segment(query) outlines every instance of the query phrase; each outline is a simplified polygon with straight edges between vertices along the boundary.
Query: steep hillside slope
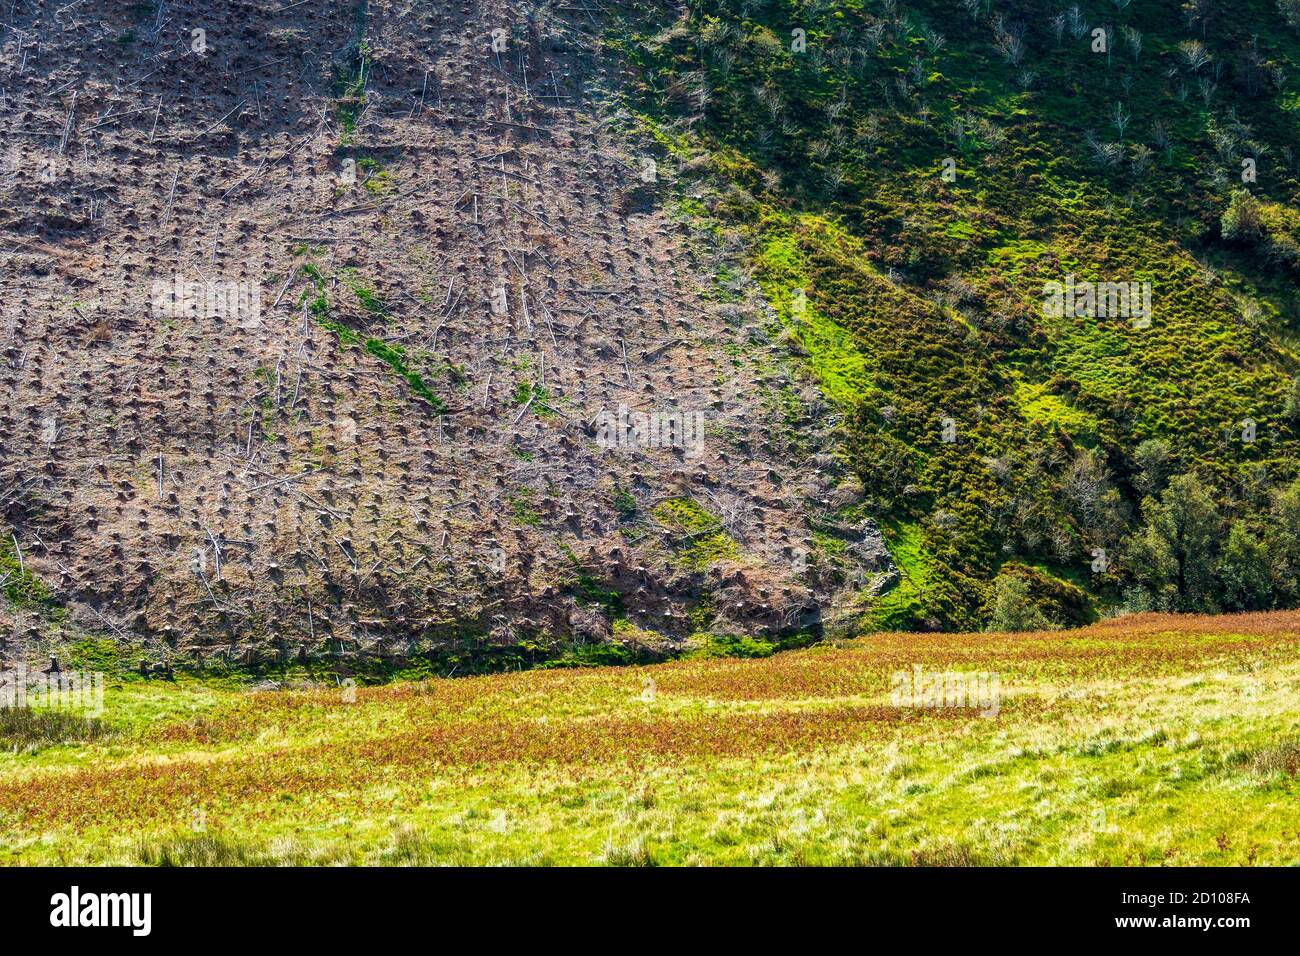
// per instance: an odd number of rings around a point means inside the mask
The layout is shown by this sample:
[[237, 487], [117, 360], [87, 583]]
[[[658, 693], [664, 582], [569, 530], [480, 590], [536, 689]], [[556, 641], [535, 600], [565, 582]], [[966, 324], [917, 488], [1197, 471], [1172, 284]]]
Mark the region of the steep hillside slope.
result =
[[90, 633], [131, 647], [148, 666], [325, 662], [348, 671], [430, 660], [440, 671], [635, 660], [696, 648], [751, 653], [861, 629], [1022, 628], [1084, 622], [1114, 609], [1241, 610], [1300, 602], [1300, 387], [1295, 376], [1300, 245], [1300, 10], [1294, 0], [1068, 3], [1045, 0], [703, 0], [685, 3], [192, 2], [78, 5], [12, 3], [0, 21], [0, 636], [0, 657], [43, 658]]
[[495, 3], [270, 4], [233, 1], [119, 5], [17, 4], [3, 30], [0, 135], [7, 147], [1, 227], [0, 503], [5, 653], [40, 658], [86, 630], [139, 646], [147, 666], [337, 658], [347, 665], [433, 655], [446, 670], [515, 665], [557, 657], [614, 661], [672, 651], [717, 633], [793, 641], [820, 632], [840, 590], [892, 572], [878, 532], [862, 522], [816, 525], [841, 546], [833, 567], [810, 563], [815, 525], [844, 468], [823, 450], [829, 425], [815, 387], [794, 387], [787, 350], [767, 337], [750, 306], [715, 285], [706, 255], [656, 203], [657, 184], [603, 123], [605, 63], [582, 13], [536, 16]]
[[736, 267], [750, 271], [828, 396], [844, 411], [846, 445], [867, 499], [851, 511], [883, 517], [904, 572], [902, 587], [873, 600], [867, 619], [881, 625], [923, 627], [1080, 620], [1107, 606], [1219, 609], [1265, 607], [1296, 602], [1300, 396], [1296, 375], [1298, 194], [1300, 9], [1294, 2], [983, 0], [963, 2], [704, 0], [687, 4], [623, 6], [608, 41], [625, 55], [628, 123], [675, 165], [697, 224], [746, 247]]

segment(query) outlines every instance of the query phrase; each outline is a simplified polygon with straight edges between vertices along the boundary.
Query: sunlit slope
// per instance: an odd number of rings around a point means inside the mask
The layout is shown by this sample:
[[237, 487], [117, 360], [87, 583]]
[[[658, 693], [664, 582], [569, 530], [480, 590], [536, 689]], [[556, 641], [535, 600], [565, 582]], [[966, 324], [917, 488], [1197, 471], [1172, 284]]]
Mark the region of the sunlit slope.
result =
[[[897, 521], [890, 540], [912, 561], [912, 592], [863, 602], [868, 626], [953, 629], [985, 626], [994, 616], [1000, 578], [1026, 580], [1043, 614], [1059, 623], [1078, 621], [1104, 605], [1201, 611], [1296, 606], [1287, 559], [1271, 554], [1251, 588], [1200, 588], [1169, 580], [1137, 540], [1157, 520], [1143, 503], [1176, 475], [1192, 475], [1216, 507], [1214, 537], [1221, 545], [1235, 522], [1243, 546], [1287, 523], [1271, 511], [1272, 497], [1295, 479], [1300, 436], [1300, 388], [1296, 380], [1298, 135], [1300, 6], [1272, 0], [1132, 3], [1007, 0], [800, 3], [793, 0], [705, 0], [680, 6], [634, 5], [608, 32], [627, 65], [622, 97], [629, 129], [675, 178], [682, 214], [699, 227], [701, 245], [742, 249], [736, 265], [827, 396], [843, 410], [846, 452], [862, 482], [861, 498], [837, 509], [838, 520], [884, 515]], [[1047, 301], [1052, 285], [1080, 289], [1070, 313]], [[1241, 552], [1215, 544], [1213, 559], [1241, 568]]]
[[1300, 613], [1212, 618], [1149, 615], [1068, 632], [982, 635], [884, 635], [757, 660], [690, 660], [654, 667], [535, 672], [381, 687], [250, 692], [236, 687], [126, 680], [108, 688], [102, 735], [91, 743], [35, 744], [6, 731], [11, 754], [0, 757], [0, 836], [8, 862], [737, 863], [969, 863], [1282, 864], [1300, 860], [1293, 809], [1300, 787]]

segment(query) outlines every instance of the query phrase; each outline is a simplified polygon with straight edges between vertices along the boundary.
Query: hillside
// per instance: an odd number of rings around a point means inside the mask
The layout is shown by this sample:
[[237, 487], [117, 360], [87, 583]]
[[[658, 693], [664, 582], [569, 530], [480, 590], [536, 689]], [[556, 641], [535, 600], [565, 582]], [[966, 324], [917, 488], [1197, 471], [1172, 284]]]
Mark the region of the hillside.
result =
[[1287, 865], [1299, 860], [1293, 808], [1300, 793], [1300, 613], [1214, 617], [1143, 615], [1075, 631], [1015, 634], [887, 634], [792, 651], [763, 660], [699, 659], [646, 667], [548, 671], [361, 687], [306, 687], [299, 671], [260, 691], [181, 676], [172, 684], [133, 677], [129, 660], [109, 678], [100, 718], [21, 721], [0, 710], [0, 862], [26, 864], [793, 864], [978, 865], [982, 864]]
[[644, 662], [690, 653], [757, 655], [865, 632], [1047, 628], [1088, 623], [1116, 611], [1261, 611], [1300, 603], [1300, 389], [1296, 379], [1300, 260], [1300, 8], [1291, 0], [1048, 3], [1032, 0], [522, 4], [363, 0], [338, 5], [194, 1], [76, 6], [36, 0], [12, 5], [0, 27], [0, 352], [0, 660], [68, 658], [83, 639], [109, 638], [147, 671], [305, 668], [365, 676]]
[[630, 66], [622, 89], [629, 128], [676, 161], [695, 198], [680, 205], [696, 227], [746, 251], [737, 261], [825, 392], [844, 412], [846, 453], [863, 485], [863, 499], [842, 510], [883, 519], [904, 572], [900, 589], [866, 602], [866, 620], [879, 626], [972, 627], [989, 620], [1000, 597], [1028, 594], [1048, 620], [1079, 621], [1104, 608], [1244, 609], [1294, 603], [1300, 489], [1295, 487], [1300, 398], [1297, 382], [1297, 87], [1300, 11], [1294, 3], [1140, 2], [732, 2], [708, 0], [672, 8], [635, 3], [613, 33]]
[[[714, 294], [709, 273], [603, 116], [605, 61], [597, 39], [568, 17], [519, 16], [494, 2], [459, 11], [432, 4], [272, 5], [233, 1], [70, 9], [52, 18], [52, 4], [18, 4], [0, 52], [10, 79], [0, 135], [12, 147], [0, 228], [4, 406], [0, 447], [1, 654], [41, 662], [86, 632], [129, 644], [147, 668], [264, 667], [287, 661], [331, 661], [340, 671], [390, 670], [422, 658], [453, 674], [548, 661], [613, 662], [657, 658], [719, 635], [754, 635], [768, 647], [815, 637], [848, 586], [843, 575], [805, 574], [821, 497], [847, 469], [833, 455], [821, 397], [811, 385], [795, 385], [787, 352], [762, 334], [751, 313]], [[858, 581], [892, 568], [877, 527], [825, 524]]]

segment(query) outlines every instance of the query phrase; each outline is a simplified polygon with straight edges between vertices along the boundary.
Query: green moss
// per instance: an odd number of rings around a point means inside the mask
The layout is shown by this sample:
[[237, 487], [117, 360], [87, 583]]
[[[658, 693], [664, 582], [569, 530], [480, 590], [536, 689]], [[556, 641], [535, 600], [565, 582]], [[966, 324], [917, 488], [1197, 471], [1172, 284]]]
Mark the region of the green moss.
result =
[[334, 72], [335, 102], [335, 118], [341, 130], [340, 143], [345, 145], [353, 141], [357, 121], [365, 107], [365, 93], [367, 78], [371, 65], [371, 52], [368, 44], [359, 38], [365, 27], [366, 5], [364, 0], [358, 6], [357, 18], [358, 22], [353, 44], [337, 64]]
[[[332, 318], [325, 275], [315, 263], [309, 262], [300, 266], [302, 274], [310, 279], [316, 294], [312, 296], [312, 290], [303, 291], [298, 302], [306, 305], [315, 322], [321, 327], [333, 333], [344, 346], [362, 345], [367, 353], [380, 360], [408, 384], [411, 390], [427, 402], [435, 414], [444, 414], [448, 406], [433, 390], [419, 373], [410, 367], [404, 346], [390, 344], [379, 338], [365, 337], [357, 330]], [[352, 272], [345, 272], [344, 281], [368, 313], [381, 317], [386, 316], [386, 306], [373, 289]]]
[[506, 499], [510, 505], [514, 519], [520, 524], [531, 527], [538, 527], [541, 523], [541, 515], [535, 508], [533, 504], [534, 492], [530, 489], [522, 489]]
[[409, 368], [406, 363], [405, 350], [400, 346], [394, 346], [374, 338], [368, 338], [365, 343], [366, 351], [384, 362], [397, 374], [405, 380], [412, 390], [430, 405], [435, 414], [443, 414], [447, 409], [446, 404], [429, 387], [420, 375]]
[[110, 638], [85, 638], [70, 644], [68, 651], [69, 659], [72, 669], [111, 675], [115, 680], [136, 679], [138, 671], [132, 658], [134, 649]]
[[668, 499], [656, 505], [652, 512], [653, 516], [674, 531], [690, 534], [695, 534], [717, 530], [720, 526], [718, 519], [691, 498], [678, 497]]
[[623, 616], [624, 608], [622, 594], [617, 590], [609, 587], [595, 577], [580, 561], [568, 545], [561, 545], [561, 553], [568, 561], [572, 575], [566, 584], [566, 590], [574, 595], [580, 604], [599, 606], [614, 618]]
[[789, 330], [800, 347], [824, 394], [843, 408], [855, 408], [869, 388], [871, 381], [869, 359], [851, 332], [826, 316], [814, 301], [805, 259], [799, 240], [786, 226], [770, 225], [756, 255], [760, 286], [785, 327]]
[[691, 158], [693, 152], [691, 142], [687, 136], [671, 132], [665, 129], [655, 120], [646, 116], [637, 116], [637, 122], [641, 129], [659, 146], [670, 155], [676, 158], [686, 160]]
[[528, 406], [531, 411], [544, 418], [556, 417], [559, 413], [554, 404], [556, 400], [550, 390], [534, 382], [521, 382], [517, 383], [514, 398], [516, 406]]
[[677, 535], [674, 545], [678, 561], [690, 571], [702, 571], [719, 561], [736, 559], [740, 554], [734, 539], [723, 530], [718, 519], [692, 499], [679, 497], [666, 500], [655, 507], [652, 512], [653, 517]]
[[915, 627], [924, 616], [926, 592], [932, 581], [933, 559], [925, 552], [921, 529], [916, 524], [898, 524], [891, 529], [887, 542], [890, 553], [900, 572], [900, 581], [896, 586], [869, 603], [869, 629], [882, 630], [907, 630]]
[[38, 612], [49, 620], [59, 621], [64, 618], [66, 612], [47, 585], [32, 573], [25, 561], [20, 559], [9, 534], [0, 530], [0, 580], [5, 581], [0, 591], [15, 607]]
[[627, 490], [620, 487], [615, 490], [613, 498], [614, 507], [620, 521], [625, 522], [634, 520], [638, 514], [638, 507], [635, 497]]
[[382, 196], [390, 194], [395, 190], [396, 186], [390, 173], [376, 160], [369, 158], [363, 158], [357, 161], [357, 167], [367, 174], [362, 183], [364, 189], [376, 196]]
[[691, 636], [690, 641], [697, 646], [684, 656], [691, 658], [706, 659], [727, 657], [744, 658], [758, 658], [769, 657], [777, 651], [777, 644], [743, 635], [699, 632]]
[[679, 551], [678, 557], [684, 567], [694, 571], [704, 571], [717, 562], [738, 559], [739, 550], [734, 540], [723, 532], [696, 537], [691, 544]]
[[354, 272], [349, 270], [344, 273], [345, 282], [357, 298], [363, 308], [369, 313], [378, 317], [387, 317], [388, 311], [385, 304], [372, 287], [368, 285], [357, 276]]

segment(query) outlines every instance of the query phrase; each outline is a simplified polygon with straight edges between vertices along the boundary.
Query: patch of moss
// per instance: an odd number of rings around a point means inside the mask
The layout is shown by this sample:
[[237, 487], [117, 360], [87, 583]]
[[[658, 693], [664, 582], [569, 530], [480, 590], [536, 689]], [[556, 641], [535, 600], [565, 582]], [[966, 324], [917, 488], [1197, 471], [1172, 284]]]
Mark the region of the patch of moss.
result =
[[596, 578], [579, 560], [572, 550], [566, 545], [561, 545], [561, 552], [569, 562], [573, 574], [564, 587], [583, 605], [593, 605], [601, 607], [614, 619], [624, 615], [624, 604], [621, 592], [607, 586]]
[[552, 404], [556, 401], [550, 391], [546, 388], [534, 382], [521, 382], [517, 384], [514, 397], [516, 406], [527, 406], [538, 415], [542, 417], [551, 417], [559, 414]]
[[508, 498], [508, 502], [511, 508], [514, 520], [523, 525], [533, 527], [539, 526], [541, 522], [541, 516], [534, 506], [533, 501], [534, 494], [532, 490], [526, 488], [520, 490]]
[[616, 513], [621, 522], [630, 522], [638, 516], [638, 506], [635, 498], [627, 489], [620, 487], [613, 492], [613, 503]]
[[345, 281], [358, 300], [365, 311], [377, 317], [387, 317], [388, 311], [387, 307], [376, 291], [362, 280], [353, 271], [347, 271], [345, 275]]
[[9, 533], [0, 531], [0, 581], [5, 581], [0, 591], [15, 607], [38, 612], [48, 620], [59, 621], [64, 619], [66, 612], [47, 585], [32, 573], [24, 560], [20, 560]]
[[677, 535], [674, 545], [678, 561], [690, 571], [703, 571], [717, 561], [735, 559], [739, 553], [736, 543], [721, 527], [719, 520], [691, 498], [678, 497], [669, 499], [657, 505], [652, 512], [653, 517]]
[[411, 389], [429, 404], [435, 414], [443, 414], [448, 410], [445, 402], [436, 395], [419, 374], [411, 370], [406, 363], [405, 349], [400, 346], [394, 346], [375, 338], [368, 338], [365, 343], [365, 350], [382, 361], [407, 382]]
[[689, 658], [704, 659], [727, 657], [742, 658], [760, 658], [772, 656], [778, 648], [776, 644], [744, 635], [701, 632], [692, 635], [690, 641], [698, 645], [684, 656]]
[[[312, 295], [310, 290], [304, 291], [299, 301], [306, 305], [315, 322], [321, 327], [334, 333], [343, 346], [362, 345], [367, 353], [383, 362], [408, 384], [411, 389], [428, 403], [435, 414], [444, 414], [448, 406], [429, 386], [421, 375], [410, 367], [404, 346], [390, 344], [379, 338], [362, 336], [360, 332], [332, 318], [325, 275], [316, 264], [309, 262], [300, 266], [303, 274], [311, 280], [316, 294]], [[346, 283], [367, 311], [378, 316], [386, 316], [386, 306], [374, 291], [354, 274], [350, 273], [345, 276]]]
[[363, 158], [357, 161], [357, 167], [367, 174], [362, 184], [367, 191], [376, 196], [382, 196], [392, 193], [396, 188], [391, 174], [376, 160], [369, 158]]

